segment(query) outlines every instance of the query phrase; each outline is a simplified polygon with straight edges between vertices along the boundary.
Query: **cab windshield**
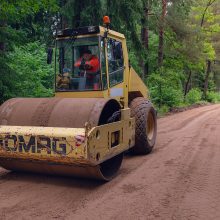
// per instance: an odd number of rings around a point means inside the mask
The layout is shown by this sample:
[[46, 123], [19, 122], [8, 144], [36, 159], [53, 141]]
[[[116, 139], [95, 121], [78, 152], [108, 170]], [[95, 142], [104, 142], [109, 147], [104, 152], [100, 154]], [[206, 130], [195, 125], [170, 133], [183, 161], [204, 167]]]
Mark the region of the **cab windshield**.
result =
[[99, 37], [86, 37], [84, 38], [74, 38], [62, 39], [57, 41], [56, 52], [56, 91], [92, 91], [101, 89], [101, 83], [100, 76], [101, 78], [100, 64]]

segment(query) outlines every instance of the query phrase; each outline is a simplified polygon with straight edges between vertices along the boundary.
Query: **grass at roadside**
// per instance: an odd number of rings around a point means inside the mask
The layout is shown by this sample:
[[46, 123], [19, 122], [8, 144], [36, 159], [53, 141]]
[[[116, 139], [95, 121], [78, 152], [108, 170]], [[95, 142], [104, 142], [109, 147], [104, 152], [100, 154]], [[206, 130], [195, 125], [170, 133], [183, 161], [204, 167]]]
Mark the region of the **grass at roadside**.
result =
[[210, 103], [212, 102], [203, 101], [198, 102], [193, 104], [185, 104], [187, 103], [178, 106], [176, 107], [171, 107], [163, 106], [160, 108], [158, 108], [156, 107], [158, 114], [159, 118], [160, 117], [167, 115], [181, 112], [192, 109], [204, 106], [206, 106], [214, 104], [220, 103], [220, 102]]

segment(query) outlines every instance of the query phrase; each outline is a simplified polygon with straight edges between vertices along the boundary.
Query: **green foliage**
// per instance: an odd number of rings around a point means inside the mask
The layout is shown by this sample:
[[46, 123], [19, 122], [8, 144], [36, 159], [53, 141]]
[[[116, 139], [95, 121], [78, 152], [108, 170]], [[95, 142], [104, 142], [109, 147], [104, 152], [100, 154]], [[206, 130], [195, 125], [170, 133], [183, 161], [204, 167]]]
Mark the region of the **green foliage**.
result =
[[179, 106], [181, 104], [183, 95], [182, 96], [182, 91], [180, 90], [175, 89], [170, 87], [169, 88], [164, 86], [161, 90], [161, 93], [159, 105], [161, 102], [161, 104], [165, 104], [170, 107]]
[[147, 55], [147, 57], [145, 57], [146, 61], [147, 59], [150, 65], [149, 66], [149, 72], [151, 73], [156, 71], [158, 67], [157, 64], [157, 58], [158, 54], [156, 49], [158, 46], [158, 41], [159, 41], [158, 37], [156, 33], [152, 31], [149, 31], [149, 51], [146, 51]]
[[207, 93], [207, 98], [206, 96], [207, 101], [212, 103], [216, 103], [220, 102], [220, 93], [218, 92], [211, 91]]
[[170, 108], [169, 106], [165, 105], [164, 105], [159, 108], [158, 109], [158, 113], [159, 115], [163, 115], [168, 112], [169, 112]]
[[140, 72], [141, 74], [142, 70], [138, 61], [137, 56], [135, 51], [131, 50], [130, 49], [129, 55], [129, 59], [132, 66], [139, 74]]
[[165, 69], [163, 73], [159, 73], [157, 72], [151, 75], [148, 79], [148, 84], [150, 89], [151, 97], [153, 102], [160, 107], [164, 105], [169, 106], [167, 107], [172, 107], [180, 105], [183, 101], [183, 94], [182, 89], [181, 78], [179, 74]]
[[[102, 25], [102, 19], [103, 15], [109, 15], [111, 20], [110, 28], [122, 33], [126, 36], [130, 62], [136, 71], [143, 77], [143, 64], [149, 64], [149, 71], [146, 81], [149, 85], [153, 101], [164, 111], [171, 107], [182, 105], [183, 101], [183, 95], [189, 91], [185, 101], [191, 104], [201, 99], [200, 94], [204, 89], [204, 85], [208, 85], [207, 100], [214, 102], [218, 101], [218, 94], [211, 91], [220, 90], [220, 65], [214, 61], [220, 57], [220, 30], [219, 1], [215, 1], [206, 9], [208, 1], [202, 0], [195, 1], [187, 0], [180, 1], [176, 0], [170, 0], [167, 6], [167, 12], [163, 23], [161, 21], [162, 1], [126, 0], [86, 0], [82, 1], [74, 0], [59, 1], [55, 0], [19, 0], [15, 1], [1, 0], [0, 9], [0, 51], [2, 43], [4, 48], [0, 53], [0, 103], [11, 97], [20, 96], [51, 96], [53, 86], [53, 69], [45, 64], [46, 57], [45, 52], [46, 48], [54, 44], [52, 37], [56, 27], [75, 27], [91, 25]], [[159, 41], [158, 32], [163, 24], [164, 34], [163, 68], [158, 66], [158, 47]], [[149, 44], [147, 49], [145, 42], [141, 37], [141, 30], [148, 28]], [[211, 61], [211, 73], [207, 76], [207, 60]], [[151, 16], [146, 17], [147, 7]]]
[[202, 94], [201, 90], [198, 89], [198, 88], [194, 88], [190, 90], [188, 94], [187, 94], [185, 99], [188, 104], [192, 104], [200, 102], [202, 98]]
[[[51, 29], [55, 15], [58, 9], [57, 0], [42, 0], [36, 1], [30, 0], [19, 0], [15, 1], [1, 0], [0, 7], [0, 104], [11, 97], [22, 96], [42, 96], [51, 95], [52, 82], [50, 77], [49, 79], [48, 67], [45, 67], [45, 49], [46, 45], [44, 44], [50, 45], [52, 41], [52, 29]], [[34, 42], [37, 41], [44, 42], [41, 44], [38, 42], [31, 46], [30, 42]], [[38, 51], [35, 55], [36, 48], [38, 48]]]
[[212, 60], [214, 60], [216, 57], [215, 51], [213, 47], [212, 43], [206, 42], [204, 42], [204, 54], [206, 55], [207, 59]]
[[6, 57], [2, 54], [0, 54], [0, 104], [4, 102], [6, 100], [10, 98], [15, 96], [14, 85], [15, 80], [16, 82], [16, 74], [7, 64], [8, 58]]
[[[8, 55], [9, 62], [8, 64], [10, 68], [16, 72], [17, 79], [13, 82], [14, 84], [14, 88], [16, 96], [23, 97], [45, 97], [50, 96], [54, 93], [52, 92], [53, 86], [53, 68], [46, 63], [46, 55], [45, 46], [39, 42], [35, 42], [33, 43], [29, 43], [23, 46], [15, 47], [13, 52]], [[13, 78], [10, 79], [13, 80]]]
[[19, 21], [28, 15], [33, 15], [43, 9], [46, 11], [55, 11], [58, 9], [56, 0], [37, 0], [39, 1], [31, 0], [17, 0], [15, 1], [1, 0], [0, 8], [1, 14], [1, 19], [9, 21]]
[[74, 0], [69, 0], [63, 5], [61, 5], [62, 7], [61, 11], [64, 16], [67, 20], [70, 27], [74, 27], [74, 28], [82, 26], [96, 25], [100, 25], [102, 21], [102, 1], [100, 0], [86, 0], [82, 1]]

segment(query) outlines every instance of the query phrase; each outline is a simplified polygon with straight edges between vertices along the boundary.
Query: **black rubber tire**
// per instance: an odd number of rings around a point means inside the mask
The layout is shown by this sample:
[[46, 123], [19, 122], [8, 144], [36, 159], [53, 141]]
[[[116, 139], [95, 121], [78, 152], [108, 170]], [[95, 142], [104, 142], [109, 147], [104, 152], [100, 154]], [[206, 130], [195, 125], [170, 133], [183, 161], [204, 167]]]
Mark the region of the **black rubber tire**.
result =
[[[133, 99], [131, 103], [130, 104], [131, 113], [131, 117], [134, 117], [136, 126], [135, 127], [135, 146], [129, 151], [133, 154], [140, 154], [144, 155], [150, 153], [155, 145], [157, 133], [157, 114], [151, 102], [146, 99], [142, 97], [138, 97], [138, 98]], [[148, 121], [151, 120], [151, 125], [153, 122], [153, 127], [150, 128], [146, 125], [150, 122]], [[152, 130], [150, 132], [151, 135], [149, 136], [148, 130]]]

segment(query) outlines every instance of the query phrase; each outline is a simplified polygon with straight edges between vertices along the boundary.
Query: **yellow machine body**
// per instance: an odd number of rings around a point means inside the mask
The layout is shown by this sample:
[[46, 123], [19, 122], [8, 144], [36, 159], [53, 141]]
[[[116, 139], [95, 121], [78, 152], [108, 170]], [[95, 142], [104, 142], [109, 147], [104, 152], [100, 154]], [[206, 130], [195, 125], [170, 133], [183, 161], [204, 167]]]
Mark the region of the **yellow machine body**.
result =
[[47, 127], [7, 126], [0, 126], [0, 155], [5, 158], [26, 159], [40, 161], [54, 162], [72, 165], [70, 164], [90, 165], [95, 166], [121, 153], [125, 150], [127, 150], [134, 145], [134, 119], [128, 117], [128, 109], [123, 111], [123, 120], [109, 124], [94, 127], [90, 129], [89, 127], [81, 128], [69, 128]]
[[[143, 82], [142, 80], [132, 67], [130, 66], [127, 48], [126, 39], [124, 35], [115, 31], [111, 30], [108, 30], [108, 37], [116, 40], [122, 43], [122, 47], [124, 59], [124, 71], [123, 82], [114, 86], [110, 88], [109, 85], [109, 77], [107, 77], [108, 84], [107, 82], [108, 87], [107, 89], [102, 91], [72, 92], [56, 92], [55, 96], [57, 97], [74, 98], [113, 98], [117, 100], [122, 103], [123, 103], [123, 107], [128, 107], [129, 99], [129, 97], [137, 96], [142, 97], [149, 98], [148, 90], [146, 86]], [[115, 97], [111, 97], [111, 91], [115, 90], [116, 89], [122, 89], [122, 93], [123, 95]], [[104, 37], [106, 30], [106, 28], [100, 26], [100, 32], [97, 36], [97, 34], [93, 35], [87, 35], [87, 37], [101, 36]], [[108, 67], [108, 65], [105, 66], [107, 67], [107, 76], [109, 76]], [[86, 37], [84, 36], [78, 36], [79, 38], [82, 37]], [[105, 51], [106, 55], [107, 58], [107, 51]], [[107, 64], [107, 60], [106, 59], [106, 63]]]
[[[135, 120], [130, 115], [129, 102], [131, 98], [140, 96], [147, 98], [148, 94], [147, 88], [138, 75], [130, 65], [128, 55], [125, 36], [112, 30], [107, 31], [108, 36], [122, 43], [123, 54], [124, 58], [124, 67], [123, 82], [116, 85], [110, 88], [109, 84], [108, 65], [106, 65], [108, 87], [102, 91], [65, 92], [65, 91], [55, 93], [55, 98], [37, 99], [12, 99], [3, 104], [0, 108], [0, 166], [10, 170], [37, 172], [45, 173], [87, 177], [109, 180], [114, 177], [121, 164], [123, 156], [123, 152], [134, 146], [135, 142]], [[108, 114], [112, 114], [113, 110], [122, 112], [120, 121], [109, 123], [104, 123]], [[100, 36], [104, 37], [106, 33], [106, 28], [99, 26], [100, 32], [97, 34], [86, 35], [87, 37]], [[112, 95], [116, 90], [120, 90], [120, 96]], [[86, 36], [78, 35], [77, 38], [82, 38]]]

